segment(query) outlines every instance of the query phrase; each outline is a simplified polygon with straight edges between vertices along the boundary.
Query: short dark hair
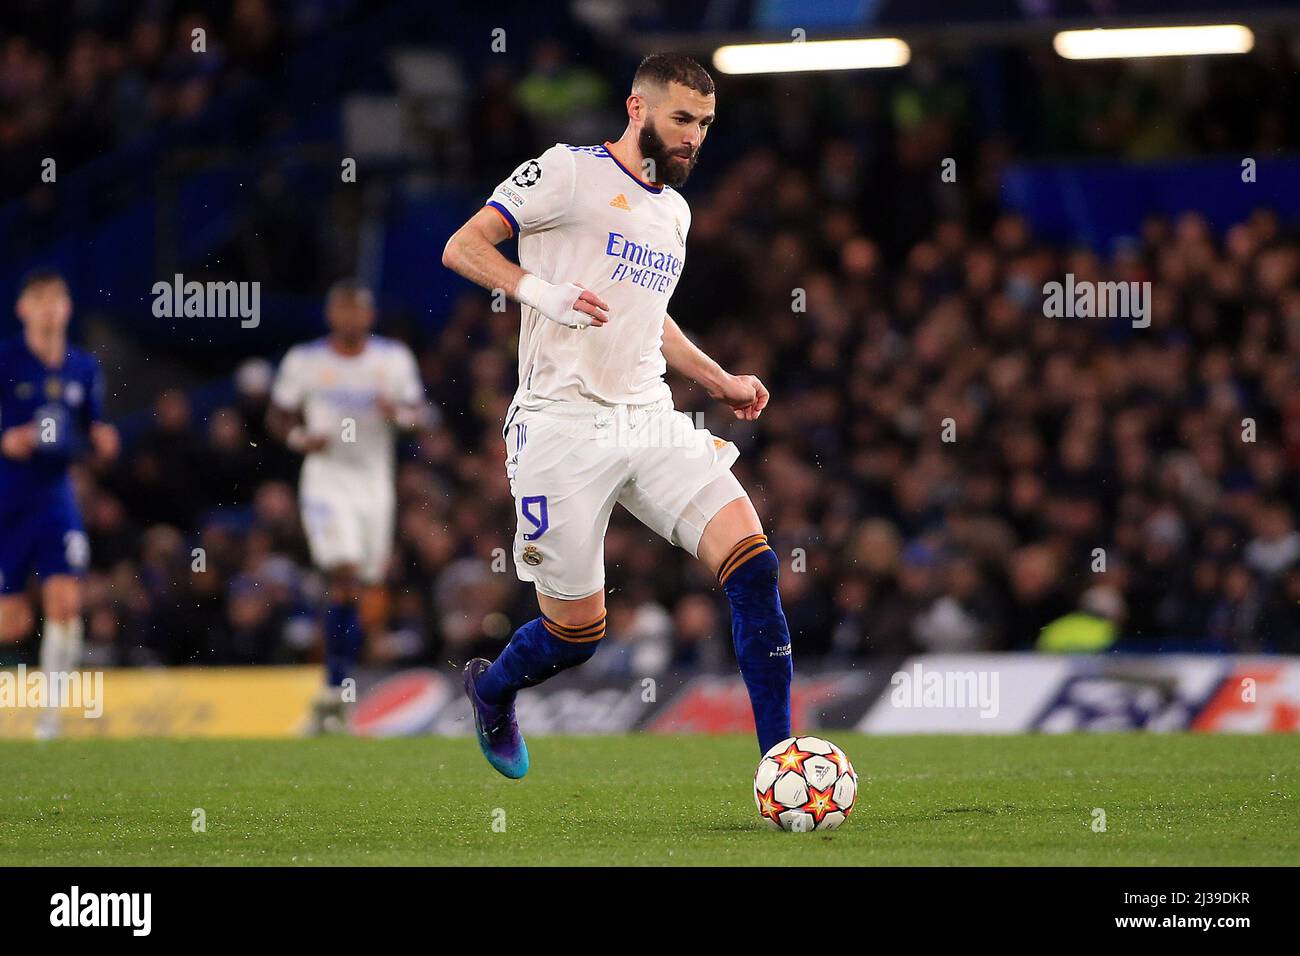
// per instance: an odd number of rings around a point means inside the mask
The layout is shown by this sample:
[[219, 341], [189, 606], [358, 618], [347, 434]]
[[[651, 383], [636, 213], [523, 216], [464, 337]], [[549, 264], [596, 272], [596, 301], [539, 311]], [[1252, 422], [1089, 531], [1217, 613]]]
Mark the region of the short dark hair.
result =
[[69, 288], [68, 283], [62, 274], [52, 268], [37, 268], [26, 273], [20, 281], [19, 292], [20, 296], [31, 289], [45, 285], [56, 284], [63, 286], [66, 292]]
[[633, 77], [632, 86], [634, 90], [640, 82], [648, 81], [665, 86], [670, 83], [678, 83], [705, 95], [714, 95], [715, 85], [712, 77], [696, 60], [686, 54], [676, 53], [657, 53], [644, 57]]
[[352, 297], [363, 296], [369, 296], [373, 298], [373, 292], [367, 283], [357, 277], [347, 277], [335, 281], [329, 288], [326, 296], [327, 300], [332, 299], [336, 296], [348, 295]]

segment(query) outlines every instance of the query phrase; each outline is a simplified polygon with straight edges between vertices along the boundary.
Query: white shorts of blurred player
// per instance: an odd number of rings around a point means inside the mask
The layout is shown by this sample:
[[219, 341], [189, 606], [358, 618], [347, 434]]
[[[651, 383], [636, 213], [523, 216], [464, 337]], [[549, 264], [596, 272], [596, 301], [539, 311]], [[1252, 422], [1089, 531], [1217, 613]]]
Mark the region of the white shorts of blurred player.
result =
[[670, 398], [647, 405], [606, 405], [595, 403], [552, 403], [532, 412], [512, 407], [504, 433], [507, 450], [506, 470], [515, 500], [517, 525], [512, 548], [518, 577], [547, 596], [570, 601], [600, 591], [605, 581], [604, 539], [615, 502], [667, 541], [695, 556], [707, 522], [726, 504], [746, 494], [730, 470], [739, 455], [735, 445], [696, 427], [689, 416], [674, 410]]
[[377, 493], [373, 487], [351, 488], [335, 483], [303, 482], [300, 488], [300, 511], [313, 563], [322, 570], [328, 572], [345, 565], [354, 567], [361, 583], [376, 584], [383, 580], [392, 550], [395, 505], [392, 494]]

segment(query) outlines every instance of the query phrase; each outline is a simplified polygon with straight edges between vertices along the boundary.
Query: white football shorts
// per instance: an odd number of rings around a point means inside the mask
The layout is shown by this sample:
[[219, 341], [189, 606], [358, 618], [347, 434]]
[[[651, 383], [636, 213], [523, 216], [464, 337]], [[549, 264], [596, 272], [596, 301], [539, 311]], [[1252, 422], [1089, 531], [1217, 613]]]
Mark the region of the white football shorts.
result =
[[518, 578], [534, 584], [539, 592], [558, 599], [579, 599], [601, 590], [604, 584], [604, 536], [616, 501], [650, 529], [695, 556], [704, 526], [725, 504], [746, 494], [730, 471], [739, 454], [735, 445], [696, 427], [689, 416], [673, 409], [671, 398], [647, 405], [607, 405], [595, 403], [552, 403], [534, 412], [512, 407], [504, 433], [507, 451], [506, 469], [515, 501], [516, 523], [513, 550]]
[[391, 554], [394, 531], [395, 505], [393, 491], [377, 491], [373, 486], [362, 489], [335, 482], [303, 481], [300, 486], [300, 512], [313, 563], [322, 570], [329, 571], [343, 565], [353, 565], [362, 583], [375, 584], [383, 580]]

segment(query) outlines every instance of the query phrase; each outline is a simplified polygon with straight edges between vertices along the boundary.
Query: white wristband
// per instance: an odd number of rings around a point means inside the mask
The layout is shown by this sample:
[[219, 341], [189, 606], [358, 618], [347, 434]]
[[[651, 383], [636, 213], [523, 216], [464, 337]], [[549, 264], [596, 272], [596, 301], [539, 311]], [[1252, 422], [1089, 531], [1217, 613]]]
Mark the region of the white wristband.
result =
[[580, 287], [571, 283], [552, 284], [530, 273], [525, 273], [518, 282], [514, 296], [522, 303], [535, 309], [548, 319], [571, 328], [591, 326], [592, 316], [574, 309], [574, 305], [584, 290]]
[[417, 405], [399, 405], [394, 416], [394, 426], [403, 431], [412, 431], [426, 426], [432, 419], [429, 406], [422, 404]]

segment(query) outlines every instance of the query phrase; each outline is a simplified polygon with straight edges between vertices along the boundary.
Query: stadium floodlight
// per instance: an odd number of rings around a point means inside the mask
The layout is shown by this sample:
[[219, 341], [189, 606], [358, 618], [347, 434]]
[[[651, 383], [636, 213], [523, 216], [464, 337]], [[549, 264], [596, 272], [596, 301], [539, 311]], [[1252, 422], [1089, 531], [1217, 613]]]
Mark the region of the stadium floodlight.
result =
[[1057, 33], [1052, 44], [1059, 55], [1068, 59], [1143, 58], [1150, 57], [1248, 53], [1254, 46], [1254, 33], [1242, 24], [1215, 25], [1075, 30]]
[[727, 74], [775, 73], [890, 68], [905, 65], [910, 59], [910, 48], [902, 39], [889, 37], [727, 45], [717, 49], [713, 56], [713, 64], [720, 71]]

